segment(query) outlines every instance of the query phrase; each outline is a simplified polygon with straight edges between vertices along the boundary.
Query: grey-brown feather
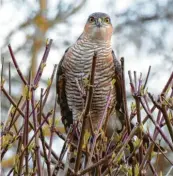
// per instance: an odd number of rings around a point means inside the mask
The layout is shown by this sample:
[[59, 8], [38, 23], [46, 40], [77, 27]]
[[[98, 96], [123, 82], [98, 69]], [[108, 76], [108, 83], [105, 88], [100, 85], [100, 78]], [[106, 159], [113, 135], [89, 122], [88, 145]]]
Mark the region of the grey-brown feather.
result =
[[[93, 97], [91, 109], [91, 114], [94, 125], [96, 127], [99, 120], [102, 116], [107, 102], [107, 98], [111, 85], [112, 79], [116, 78], [116, 74], [120, 72], [119, 68], [120, 66], [117, 60], [110, 62], [106, 62], [106, 58], [112, 56], [112, 50], [109, 42], [95, 42], [91, 41], [86, 38], [79, 38], [75, 44], [69, 48], [60, 64], [59, 69], [61, 69], [64, 75], [65, 83], [65, 88], [64, 92], [66, 100], [68, 105], [68, 109], [72, 112], [73, 116], [73, 120], [77, 120], [83, 109], [84, 101], [79, 91], [76, 81], [77, 80], [81, 88], [85, 90], [85, 85], [84, 80], [88, 79], [91, 67], [93, 55], [95, 50], [98, 54], [95, 76], [94, 94]], [[117, 91], [116, 87], [114, 87], [112, 93], [112, 97], [111, 106], [116, 107], [117, 103], [116, 93]], [[116, 108], [112, 108], [114, 112], [114, 110], [118, 110], [119, 106]], [[120, 96], [120, 101], [121, 99], [121, 95], [117, 95]], [[68, 118], [65, 119], [68, 121]]]

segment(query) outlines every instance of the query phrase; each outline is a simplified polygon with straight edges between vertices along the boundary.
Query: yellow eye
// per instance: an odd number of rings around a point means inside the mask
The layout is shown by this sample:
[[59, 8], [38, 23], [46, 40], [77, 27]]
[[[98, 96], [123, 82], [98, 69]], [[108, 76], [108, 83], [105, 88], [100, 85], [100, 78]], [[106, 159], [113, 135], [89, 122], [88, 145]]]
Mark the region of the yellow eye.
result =
[[108, 17], [104, 19], [104, 22], [109, 23], [110, 23], [110, 17], [109, 19]]
[[90, 21], [91, 23], [95, 21], [94, 18], [95, 17], [90, 17], [89, 19], [89, 23]]

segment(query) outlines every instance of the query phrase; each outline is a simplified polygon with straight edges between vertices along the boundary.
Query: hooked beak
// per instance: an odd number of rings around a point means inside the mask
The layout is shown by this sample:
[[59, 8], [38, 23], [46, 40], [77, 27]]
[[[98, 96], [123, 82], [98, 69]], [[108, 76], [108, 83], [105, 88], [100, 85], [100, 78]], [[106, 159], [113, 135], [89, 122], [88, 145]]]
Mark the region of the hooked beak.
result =
[[100, 18], [99, 17], [96, 21], [96, 26], [100, 28], [102, 25], [102, 19]]

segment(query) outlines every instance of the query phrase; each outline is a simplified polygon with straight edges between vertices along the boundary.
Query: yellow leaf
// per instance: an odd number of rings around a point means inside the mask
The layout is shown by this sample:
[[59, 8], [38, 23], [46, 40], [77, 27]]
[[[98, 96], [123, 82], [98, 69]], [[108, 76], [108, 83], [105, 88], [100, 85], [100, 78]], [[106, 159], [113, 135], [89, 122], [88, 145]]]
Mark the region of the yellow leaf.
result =
[[83, 81], [85, 87], [88, 86], [89, 82], [89, 79], [88, 78], [84, 78]]
[[141, 145], [141, 141], [138, 137], [133, 143], [135, 148], [139, 147]]
[[1, 87], [3, 87], [5, 82], [5, 80], [6, 79], [2, 78]]
[[60, 119], [56, 118], [55, 121], [55, 127], [58, 127], [60, 123]]
[[35, 143], [34, 142], [30, 142], [32, 143], [28, 146], [28, 150], [30, 151], [35, 147]]
[[73, 154], [75, 155], [73, 156], [77, 156], [77, 150], [74, 150]]
[[3, 136], [2, 139], [1, 147], [3, 148], [7, 145], [9, 144], [13, 137], [9, 134], [7, 134]]
[[[25, 84], [23, 92], [23, 96], [29, 100], [31, 99], [31, 91], [30, 91], [28, 86], [26, 85]], [[28, 91], [29, 91], [29, 92], [28, 93]]]
[[47, 85], [50, 86], [52, 84], [52, 80], [49, 78], [48, 77]]
[[136, 109], [136, 105], [133, 101], [131, 104], [131, 111], [134, 111]]
[[84, 142], [82, 148], [85, 149], [88, 142], [88, 138], [89, 139], [91, 135], [89, 131], [89, 130], [86, 129], [84, 135]]
[[43, 71], [43, 70], [46, 65], [46, 63], [42, 63], [41, 66], [41, 71]]
[[49, 43], [49, 39], [47, 37], [46, 44], [47, 46]]
[[136, 164], [135, 167], [135, 175], [138, 175], [139, 173], [139, 164]]
[[112, 83], [111, 81], [113, 87], [114, 83], [115, 85], [116, 79], [112, 79]]
[[115, 152], [113, 152], [112, 157], [112, 159], [114, 159], [116, 155]]
[[163, 174], [161, 170], [159, 173], [159, 176], [163, 176]]

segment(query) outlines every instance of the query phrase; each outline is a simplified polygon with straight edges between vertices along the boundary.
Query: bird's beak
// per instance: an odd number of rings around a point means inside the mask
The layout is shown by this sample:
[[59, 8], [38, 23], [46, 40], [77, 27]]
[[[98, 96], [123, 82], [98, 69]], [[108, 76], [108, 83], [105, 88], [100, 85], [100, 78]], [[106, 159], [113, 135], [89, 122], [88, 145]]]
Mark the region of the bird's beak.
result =
[[100, 28], [102, 25], [102, 20], [103, 19], [99, 18], [98, 19], [96, 22], [96, 26]]

